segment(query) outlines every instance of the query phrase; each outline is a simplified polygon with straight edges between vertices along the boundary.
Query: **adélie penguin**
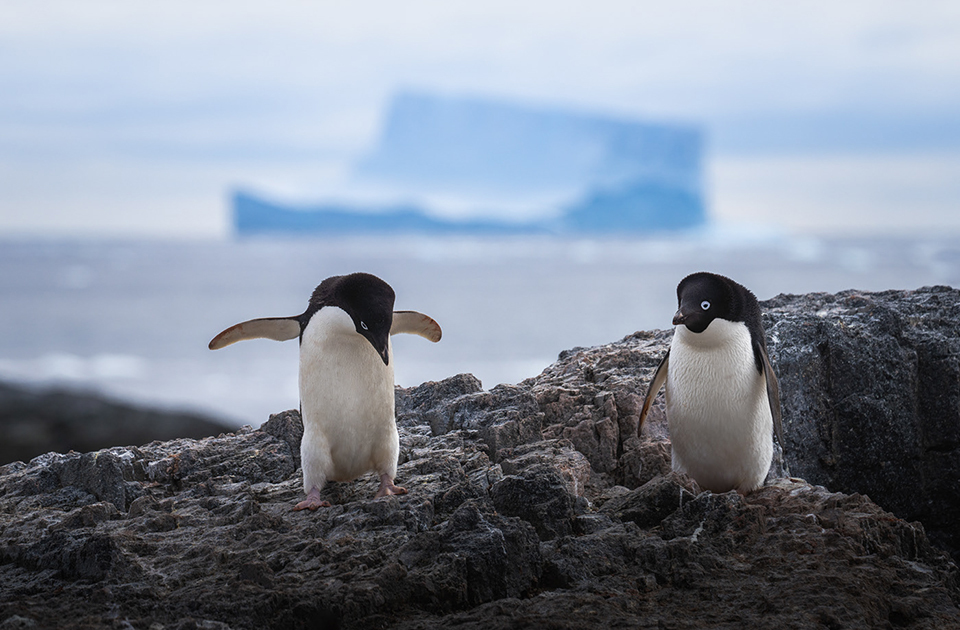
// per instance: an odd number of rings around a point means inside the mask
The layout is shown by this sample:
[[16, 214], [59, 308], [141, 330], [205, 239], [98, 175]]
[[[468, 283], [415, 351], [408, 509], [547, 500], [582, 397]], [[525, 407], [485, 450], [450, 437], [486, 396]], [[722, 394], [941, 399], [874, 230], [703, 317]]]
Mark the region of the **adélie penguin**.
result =
[[394, 387], [391, 335], [401, 333], [417, 334], [435, 343], [441, 339], [441, 328], [432, 318], [414, 311], [394, 311], [395, 293], [386, 282], [371, 274], [355, 273], [326, 279], [314, 290], [304, 314], [288, 317], [255, 319], [237, 324], [223, 331], [210, 342], [209, 348], [215, 350], [245, 339], [264, 338], [282, 341], [300, 337], [299, 387], [304, 430], [301, 451], [305, 499], [295, 506], [294, 510], [315, 509], [331, 505], [319, 496], [327, 480], [350, 481], [372, 470], [379, 475], [380, 485], [375, 497], [406, 493], [406, 489], [394, 485], [399, 453], [399, 437], [395, 420]]
[[640, 415], [640, 428], [661, 386], [666, 386], [666, 415], [672, 446], [672, 469], [689, 475], [703, 489], [721, 493], [734, 489], [742, 493], [750, 492], [763, 484], [772, 460], [774, 431], [779, 443], [783, 445], [778, 382], [766, 351], [759, 304], [752, 292], [730, 279], [716, 274], [700, 272], [685, 277], [677, 286], [678, 310], [673, 319], [675, 331], [670, 347], [660, 363], [650, 384]]

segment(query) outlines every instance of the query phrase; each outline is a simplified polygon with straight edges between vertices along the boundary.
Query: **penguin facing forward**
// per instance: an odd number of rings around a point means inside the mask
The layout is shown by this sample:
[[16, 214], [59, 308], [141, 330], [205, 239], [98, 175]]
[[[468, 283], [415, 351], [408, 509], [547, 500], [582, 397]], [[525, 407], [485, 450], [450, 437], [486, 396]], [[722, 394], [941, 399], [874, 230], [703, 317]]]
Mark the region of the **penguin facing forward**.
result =
[[666, 415], [672, 446], [672, 469], [692, 477], [701, 488], [720, 493], [734, 489], [743, 494], [762, 486], [771, 463], [773, 451], [772, 434], [783, 446], [778, 382], [766, 351], [759, 304], [752, 292], [730, 279], [716, 274], [700, 272], [685, 277], [677, 286], [678, 310], [673, 319], [675, 330], [670, 347], [657, 368], [646, 395], [640, 416], [640, 428], [661, 386], [666, 386]]
[[331, 505], [319, 496], [327, 480], [350, 481], [372, 470], [379, 475], [380, 485], [375, 497], [406, 493], [406, 489], [394, 485], [399, 453], [399, 436], [396, 426], [391, 335], [401, 333], [417, 334], [435, 343], [441, 339], [441, 328], [432, 318], [414, 311], [394, 311], [395, 293], [387, 283], [372, 274], [355, 273], [325, 279], [313, 292], [306, 311], [298, 316], [256, 319], [236, 324], [217, 335], [208, 345], [213, 351], [245, 339], [264, 338], [282, 341], [300, 337], [299, 388], [304, 429], [301, 451], [305, 499], [295, 506], [294, 510], [315, 509]]

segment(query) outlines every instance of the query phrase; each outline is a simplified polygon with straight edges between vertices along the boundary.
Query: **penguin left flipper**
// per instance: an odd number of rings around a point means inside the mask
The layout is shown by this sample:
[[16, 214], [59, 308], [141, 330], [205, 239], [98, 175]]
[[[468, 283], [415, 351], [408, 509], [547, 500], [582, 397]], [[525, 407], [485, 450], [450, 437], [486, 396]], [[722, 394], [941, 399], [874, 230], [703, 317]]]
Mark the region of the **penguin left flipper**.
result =
[[769, 403], [773, 420], [774, 433], [782, 451], [785, 449], [783, 434], [780, 402], [778, 380], [772, 366], [766, 351], [764, 347], [760, 346], [759, 348], [755, 348], [755, 352], [760, 356], [764, 375]]
[[390, 335], [403, 334], [415, 334], [425, 338], [432, 342], [437, 342], [441, 339], [442, 331], [438, 323], [430, 317], [421, 313], [414, 311], [394, 311]]
[[646, 416], [659, 391], [663, 385], [667, 378], [670, 352], [668, 349], [659, 364], [648, 389], [640, 414], [637, 433], [639, 437]]
[[208, 346], [210, 350], [217, 350], [242, 340], [258, 338], [265, 338], [280, 341], [285, 341], [299, 337], [301, 332], [299, 317], [286, 317], [284, 318], [259, 318], [237, 324], [223, 331], [211, 340]]

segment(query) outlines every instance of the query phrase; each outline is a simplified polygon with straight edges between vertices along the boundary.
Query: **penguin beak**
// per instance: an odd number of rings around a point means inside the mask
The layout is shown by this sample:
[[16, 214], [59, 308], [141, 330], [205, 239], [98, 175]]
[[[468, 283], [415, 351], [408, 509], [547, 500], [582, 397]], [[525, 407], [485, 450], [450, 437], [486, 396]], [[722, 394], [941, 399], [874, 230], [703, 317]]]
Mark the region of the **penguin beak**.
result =
[[389, 365], [390, 353], [390, 342], [389, 335], [385, 335], [382, 339], [368, 339], [375, 350], [383, 361], [385, 365]]
[[685, 323], [686, 317], [680, 309], [675, 314], [672, 321], [673, 325], [679, 325]]
[[367, 340], [378, 355], [383, 361], [385, 365], [389, 365], [390, 351], [390, 340], [389, 333], [382, 335], [378, 335], [371, 333], [361, 335]]

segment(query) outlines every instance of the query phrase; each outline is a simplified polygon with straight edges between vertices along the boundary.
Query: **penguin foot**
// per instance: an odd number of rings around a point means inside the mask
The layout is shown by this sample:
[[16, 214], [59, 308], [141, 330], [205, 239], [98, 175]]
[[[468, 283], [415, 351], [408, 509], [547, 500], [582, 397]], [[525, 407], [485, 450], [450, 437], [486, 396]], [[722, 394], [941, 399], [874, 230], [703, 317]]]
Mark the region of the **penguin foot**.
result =
[[327, 501], [321, 499], [319, 490], [314, 486], [307, 495], [305, 499], [297, 504], [293, 509], [295, 511], [299, 511], [307, 509], [314, 511], [322, 507], [331, 507], [331, 504]]
[[405, 488], [396, 486], [393, 484], [393, 480], [388, 474], [380, 474], [380, 485], [376, 494], [375, 498], [391, 495], [400, 495], [407, 494], [407, 490]]

